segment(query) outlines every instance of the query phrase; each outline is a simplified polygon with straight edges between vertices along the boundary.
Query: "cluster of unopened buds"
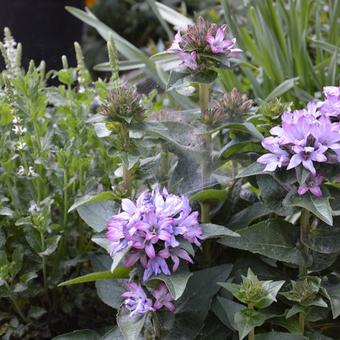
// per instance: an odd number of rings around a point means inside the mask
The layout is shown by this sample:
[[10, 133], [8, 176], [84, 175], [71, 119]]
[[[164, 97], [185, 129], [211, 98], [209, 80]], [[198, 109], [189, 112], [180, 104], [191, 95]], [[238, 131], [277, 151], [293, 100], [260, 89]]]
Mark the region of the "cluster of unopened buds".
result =
[[[108, 223], [107, 237], [111, 242], [111, 255], [113, 256], [124, 249], [129, 249], [124, 258], [123, 262], [126, 267], [131, 267], [139, 264], [143, 272], [143, 282], [146, 282], [149, 278], [160, 274], [169, 275], [173, 272], [177, 271], [181, 261], [192, 263], [192, 259], [186, 249], [188, 244], [194, 244], [200, 247], [200, 242], [203, 238], [202, 231], [198, 221], [198, 212], [191, 209], [188, 198], [184, 196], [178, 196], [173, 194], [169, 194], [166, 189], [160, 190], [157, 188], [151, 192], [145, 191], [137, 198], [136, 202], [126, 199], [122, 199], [122, 208], [121, 212], [111, 217]], [[129, 290], [134, 289], [139, 294], [141, 294], [142, 289], [137, 289], [135, 284], [130, 284]], [[160, 286], [163, 297], [166, 287]], [[171, 258], [172, 266], [169, 264]], [[157, 308], [158, 304], [152, 308]]]
[[335, 164], [340, 163], [340, 88], [336, 87], [324, 87], [325, 100], [317, 102], [310, 102], [305, 109], [288, 112], [284, 112], [282, 116], [282, 125], [274, 127], [270, 131], [272, 136], [265, 138], [262, 142], [263, 147], [271, 152], [260, 157], [257, 161], [262, 164], [266, 165], [264, 171], [272, 172], [279, 168], [285, 168], [288, 170], [301, 166], [310, 173], [305, 182], [298, 187], [298, 194], [303, 195], [309, 191], [315, 196], [319, 197], [323, 195], [320, 186], [325, 178], [319, 171], [321, 164]]
[[194, 25], [189, 25], [185, 31], [178, 31], [173, 42], [169, 50], [171, 52], [177, 53], [183, 65], [192, 70], [199, 70], [205, 67], [208, 57], [220, 56], [237, 57], [242, 51], [241, 49], [235, 48], [236, 38], [229, 39], [226, 37], [227, 31], [227, 26], [225, 25], [220, 26], [207, 22], [200, 16]]

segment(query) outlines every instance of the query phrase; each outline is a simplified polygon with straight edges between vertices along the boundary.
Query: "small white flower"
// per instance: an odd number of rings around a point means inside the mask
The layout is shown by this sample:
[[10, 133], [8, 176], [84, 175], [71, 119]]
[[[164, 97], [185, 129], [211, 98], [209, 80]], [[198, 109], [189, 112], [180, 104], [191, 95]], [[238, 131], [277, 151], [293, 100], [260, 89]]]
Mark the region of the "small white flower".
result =
[[14, 116], [13, 121], [12, 120], [13, 124], [17, 124], [21, 122], [22, 120], [20, 117]]
[[37, 204], [35, 203], [37, 202], [31, 201], [30, 202], [30, 206], [28, 210], [28, 212], [32, 213], [31, 214], [35, 212], [39, 212], [40, 210]]
[[83, 86], [79, 86], [78, 89], [78, 93], [84, 93], [85, 91], [85, 87]]
[[14, 125], [14, 128], [13, 126], [12, 131], [17, 135], [22, 135], [27, 132], [27, 131], [26, 127], [23, 127], [19, 125]]
[[21, 165], [20, 165], [17, 170], [17, 175], [22, 176], [25, 174], [25, 170], [23, 166]]
[[16, 143], [15, 146], [16, 150], [21, 151], [25, 149], [27, 145], [25, 142], [21, 141], [20, 141]]
[[33, 177], [37, 176], [37, 173], [35, 172], [33, 167], [31, 166], [30, 165], [28, 171], [27, 176], [29, 176]]

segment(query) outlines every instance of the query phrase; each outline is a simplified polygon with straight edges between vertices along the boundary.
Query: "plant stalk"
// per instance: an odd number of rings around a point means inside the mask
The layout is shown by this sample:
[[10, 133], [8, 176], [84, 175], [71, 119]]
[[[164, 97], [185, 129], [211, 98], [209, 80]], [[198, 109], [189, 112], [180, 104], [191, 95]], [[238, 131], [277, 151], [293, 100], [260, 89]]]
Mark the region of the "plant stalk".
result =
[[252, 329], [248, 335], [248, 340], [255, 340], [255, 330], [253, 327]]
[[128, 167], [125, 163], [124, 161], [123, 164], [123, 179], [124, 187], [127, 193], [128, 198], [131, 194], [131, 179]]
[[[307, 261], [308, 260], [309, 250], [308, 246], [303, 242], [308, 238], [308, 235], [310, 227], [310, 212], [306, 209], [302, 209], [301, 213], [300, 222], [300, 241], [305, 261]], [[304, 334], [305, 326], [305, 317], [303, 312], [299, 312], [299, 329], [302, 335]], [[301, 264], [299, 268], [299, 275], [300, 279], [307, 275], [307, 268], [305, 264]]]
[[[211, 154], [212, 142], [210, 133], [206, 132], [203, 137], [203, 141], [204, 155], [202, 162], [202, 191], [208, 186], [210, 179], [210, 172]], [[199, 83], [199, 100], [202, 118], [206, 114], [207, 114], [209, 102], [209, 84]], [[203, 244], [203, 267], [209, 267], [211, 260], [211, 254], [212, 240], [206, 240]], [[201, 202], [201, 223], [210, 223], [210, 206], [208, 202]]]
[[[9, 298], [13, 305], [20, 318], [26, 323], [30, 322], [29, 321], [24, 315], [21, 309], [17, 303], [14, 297], [11, 296], [13, 295], [9, 295]], [[4, 281], [6, 287], [9, 292], [11, 290], [7, 282], [8, 281]]]
[[[203, 137], [204, 148], [205, 150], [205, 154], [204, 158], [202, 162], [202, 190], [209, 184], [210, 176], [210, 166], [211, 144], [211, 135], [207, 132]], [[207, 112], [209, 103], [209, 84], [205, 84], [199, 83], [199, 100], [202, 118]], [[201, 210], [201, 223], [208, 223], [210, 220], [209, 214], [210, 208], [208, 203], [203, 202], [201, 205], [202, 209]]]

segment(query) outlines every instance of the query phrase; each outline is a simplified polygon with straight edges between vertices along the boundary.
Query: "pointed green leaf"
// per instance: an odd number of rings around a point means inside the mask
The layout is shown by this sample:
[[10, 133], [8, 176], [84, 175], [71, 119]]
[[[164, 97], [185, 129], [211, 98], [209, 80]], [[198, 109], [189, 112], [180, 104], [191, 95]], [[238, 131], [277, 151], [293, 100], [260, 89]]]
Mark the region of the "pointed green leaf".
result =
[[99, 280], [108, 279], [125, 279], [129, 278], [130, 269], [123, 267], [117, 267], [113, 272], [111, 271], [105, 271], [92, 273], [88, 274], [60, 283], [58, 286], [66, 286], [84, 283], [91, 282]]
[[118, 313], [117, 318], [117, 323], [124, 337], [124, 339], [129, 340], [138, 340], [141, 332], [144, 326], [144, 324], [149, 314], [150, 313], [147, 313], [143, 315], [142, 316], [138, 314], [134, 316], [130, 316], [129, 312], [124, 308], [126, 307], [121, 307]]
[[163, 281], [166, 285], [170, 293], [175, 300], [178, 300], [183, 294], [186, 288], [189, 278], [193, 275], [191, 272], [185, 271], [187, 272], [176, 272], [171, 275], [172, 276], [160, 275], [151, 277], [149, 280], [150, 281], [158, 280]]
[[299, 230], [294, 225], [282, 220], [270, 219], [272, 220], [263, 221], [248, 227], [236, 230], [241, 237], [224, 237], [219, 240], [219, 243], [232, 248], [241, 249], [266, 256], [273, 259], [289, 263], [300, 264], [304, 263], [303, 256], [300, 251], [296, 246], [299, 236]]
[[323, 221], [328, 224], [332, 226], [333, 224], [332, 210], [329, 202], [330, 196], [317, 197], [313, 196], [308, 193], [302, 196], [298, 195], [294, 189], [287, 195], [283, 202], [283, 204], [289, 207], [301, 207], [307, 209]]
[[240, 237], [240, 235], [224, 226], [215, 224], [208, 223], [206, 224], [201, 224], [201, 226], [203, 230], [203, 236], [204, 240], [212, 238], [217, 238], [225, 236], [236, 237]]

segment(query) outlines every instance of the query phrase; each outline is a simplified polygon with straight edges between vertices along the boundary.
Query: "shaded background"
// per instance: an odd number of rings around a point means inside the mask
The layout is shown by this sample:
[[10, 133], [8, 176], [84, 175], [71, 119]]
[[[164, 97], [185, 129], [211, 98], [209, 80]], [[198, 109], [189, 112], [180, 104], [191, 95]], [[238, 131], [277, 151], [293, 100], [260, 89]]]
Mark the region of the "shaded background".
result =
[[[9, 27], [16, 41], [22, 43], [23, 47], [23, 65], [27, 66], [31, 58], [38, 64], [41, 60], [45, 60], [48, 69], [59, 69], [61, 66], [61, 55], [66, 54], [72, 66], [75, 62], [73, 43], [75, 41], [80, 41], [82, 34], [82, 23], [66, 11], [64, 7], [68, 5], [72, 6], [81, 7], [85, 6], [83, 0], [2, 0], [0, 14], [0, 31], [3, 32], [4, 27]], [[0, 68], [5, 67], [1, 57]]]

